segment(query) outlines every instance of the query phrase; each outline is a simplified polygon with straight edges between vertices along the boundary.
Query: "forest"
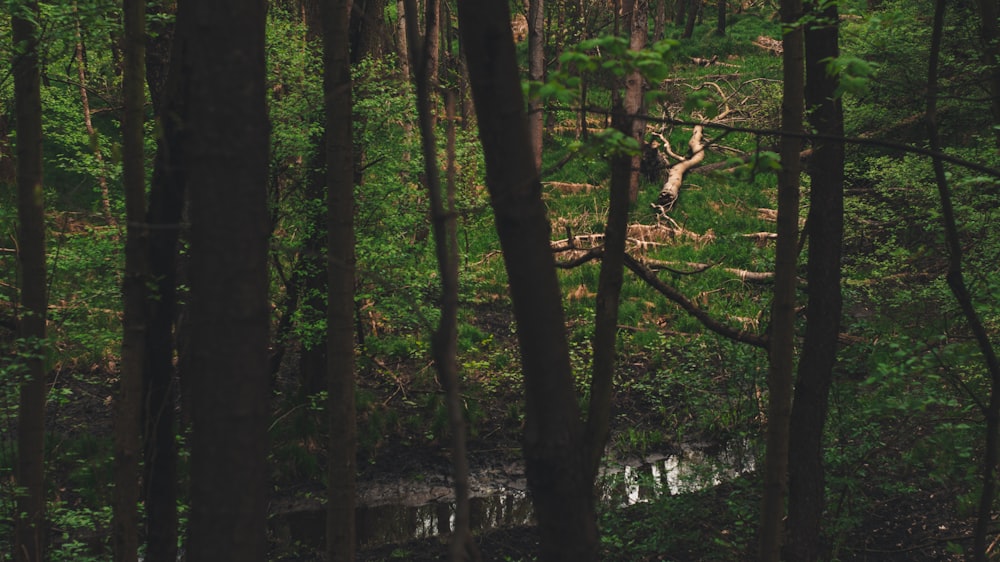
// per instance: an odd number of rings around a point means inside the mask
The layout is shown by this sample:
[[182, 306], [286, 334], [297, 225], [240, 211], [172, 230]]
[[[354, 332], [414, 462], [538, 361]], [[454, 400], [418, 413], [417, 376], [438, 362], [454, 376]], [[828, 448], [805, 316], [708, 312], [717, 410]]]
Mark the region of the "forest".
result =
[[1000, 0], [7, 0], [0, 16], [0, 562], [91, 561], [604, 560], [841, 561], [1000, 560], [997, 470], [1000, 463], [1000, 236]]

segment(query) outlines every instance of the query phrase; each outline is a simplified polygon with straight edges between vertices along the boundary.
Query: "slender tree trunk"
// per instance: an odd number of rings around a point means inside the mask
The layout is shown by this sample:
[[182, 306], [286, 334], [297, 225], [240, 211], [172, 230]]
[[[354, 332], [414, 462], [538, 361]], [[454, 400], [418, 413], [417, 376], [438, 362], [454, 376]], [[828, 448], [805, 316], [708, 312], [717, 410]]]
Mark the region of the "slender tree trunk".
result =
[[100, 149], [99, 138], [92, 122], [87, 86], [85, 50], [81, 32], [81, 25], [77, 11], [77, 6], [74, 1], [73, 9], [76, 14], [76, 43], [74, 57], [77, 65], [79, 88], [85, 126], [98, 168], [98, 182], [101, 195], [101, 203], [106, 222], [110, 225], [116, 224], [110, 205], [110, 194], [104, 167], [103, 155]]
[[674, 25], [680, 25], [686, 23], [686, 16], [688, 5], [691, 0], [676, 0], [674, 5], [673, 20]]
[[[432, 353], [435, 365], [446, 392], [452, 443], [452, 460], [455, 483], [456, 505], [455, 527], [451, 545], [451, 560], [479, 559], [479, 555], [470, 531], [468, 463], [466, 455], [466, 426], [460, 393], [457, 360], [458, 262], [458, 248], [454, 204], [454, 134], [454, 99], [449, 95], [449, 119], [448, 126], [449, 168], [447, 194], [442, 193], [437, 157], [437, 146], [432, 108], [432, 93], [436, 86], [429, 72], [428, 64], [432, 57], [430, 43], [426, 41], [424, 52], [417, 50], [415, 0], [406, 0], [407, 28], [411, 32], [408, 43], [413, 47], [412, 56], [417, 105], [422, 142], [425, 179], [428, 191], [436, 257], [442, 286], [442, 300], [440, 321], [432, 339]], [[428, 23], [427, 37], [432, 32], [430, 23], [440, 18], [433, 11], [438, 4], [428, 1], [426, 19]]]
[[767, 446], [764, 475], [764, 491], [761, 518], [759, 559], [764, 562], [779, 560], [783, 536], [788, 459], [789, 430], [794, 362], [794, 333], [799, 205], [799, 186], [801, 139], [804, 100], [803, 32], [798, 23], [802, 14], [802, 0], [782, 0], [782, 22], [791, 27], [784, 35], [783, 66], [782, 133], [780, 149], [781, 169], [778, 175], [778, 207], [774, 297], [771, 316], [770, 365], [768, 376], [769, 399], [767, 429]]
[[[631, 173], [633, 158], [625, 154], [612, 157], [610, 198], [595, 308], [595, 324], [592, 348], [593, 352], [592, 373], [586, 430], [589, 458], [588, 467], [588, 478], [593, 482], [598, 475], [600, 464], [610, 431], [610, 415], [612, 399], [620, 298], [622, 283], [629, 207], [631, 199]], [[624, 133], [632, 134], [634, 114], [618, 111], [615, 116], [615, 127]]]
[[527, 477], [539, 526], [542, 560], [592, 561], [598, 558], [598, 543], [591, 483], [587, 476], [582, 423], [571, 371], [559, 283], [550, 246], [550, 228], [541, 194], [541, 186], [532, 151], [516, 59], [507, 1], [459, 2], [460, 29], [469, 63], [470, 80], [479, 121], [479, 133], [485, 156], [488, 185], [507, 272], [517, 326], [525, 383], [526, 407], [524, 443]]
[[18, 320], [18, 336], [22, 343], [18, 350], [18, 356], [23, 365], [24, 379], [20, 386], [17, 435], [16, 484], [23, 491], [17, 495], [14, 544], [15, 558], [18, 562], [42, 562], [45, 558], [45, 535], [44, 433], [46, 384], [45, 358], [46, 317], [47, 313], [44, 196], [42, 180], [42, 118], [38, 56], [38, 4], [32, 1], [15, 4], [11, 18], [13, 52], [14, 96], [17, 164], [16, 169], [18, 212], [18, 257], [20, 268], [20, 316]]
[[354, 326], [353, 322], [355, 270], [354, 237], [354, 152], [352, 132], [352, 87], [347, 36], [347, 2], [342, 0], [321, 3], [324, 51], [324, 102], [326, 114], [326, 142], [328, 237], [328, 304], [327, 321], [329, 418], [331, 442], [328, 474], [327, 539], [328, 558], [332, 561], [354, 561], [355, 554], [356, 431], [354, 353]]
[[[545, 80], [545, 62], [544, 50], [545, 46], [544, 23], [544, 0], [530, 0], [528, 10], [528, 80], [540, 82]], [[542, 103], [538, 98], [529, 99], [528, 111], [529, 115], [529, 125], [536, 168], [541, 169], [542, 165], [544, 122], [544, 115]]]
[[[629, 116], [630, 130], [626, 132], [638, 142], [640, 147], [644, 145], [646, 122], [640, 117], [645, 113], [644, 94], [645, 82], [640, 72], [636, 71], [627, 76], [625, 86], [624, 110]], [[630, 49], [634, 51], [640, 51], [646, 48], [648, 32], [648, 0], [625, 0], [624, 5], [625, 21], [625, 28], [630, 37]], [[640, 180], [641, 149], [637, 155], [631, 156], [628, 193], [630, 202], [635, 202], [638, 196]]]
[[195, 32], [187, 37], [184, 62], [190, 118], [184, 123], [187, 140], [185, 159], [190, 198], [191, 242], [190, 257], [190, 378], [192, 385], [191, 494], [188, 559], [194, 562], [226, 560], [265, 561], [267, 553], [267, 427], [270, 389], [266, 355], [269, 339], [268, 270], [269, 217], [266, 186], [269, 138], [266, 107], [264, 40], [266, 4], [263, 0], [202, 0], [196, 3], [180, 2], [178, 20], [189, 18], [190, 28], [179, 22], [179, 30]]
[[148, 303], [142, 409], [143, 453], [143, 498], [146, 517], [146, 561], [151, 562], [175, 562], [177, 558], [178, 526], [177, 503], [177, 458], [175, 410], [177, 397], [176, 372], [174, 364], [178, 243], [184, 200], [184, 186], [181, 155], [183, 144], [181, 133], [185, 110], [179, 88], [182, 77], [183, 34], [175, 33], [175, 25], [163, 23], [164, 18], [151, 18], [151, 32], [146, 45], [146, 74], [151, 99], [162, 135], [158, 136], [147, 211], [149, 263], [152, 295]]
[[144, 147], [143, 141], [145, 76], [145, 0], [124, 0], [125, 39], [125, 60], [123, 80], [124, 113], [122, 125], [123, 135], [123, 178], [126, 208], [126, 232], [122, 358], [119, 393], [116, 412], [115, 439], [115, 480], [114, 547], [116, 562], [133, 562], [137, 560], [138, 543], [139, 459], [141, 454], [140, 433], [140, 408], [145, 347], [149, 274], [146, 222]]
[[[836, 355], [842, 304], [840, 281], [844, 203], [843, 199], [844, 151], [843, 142], [816, 139], [808, 170], [811, 184], [808, 229], [809, 240], [807, 274], [809, 290], [805, 339], [798, 367], [790, 428], [788, 540], [785, 551], [786, 561], [813, 561], [819, 558], [820, 534], [824, 503], [823, 435], [828, 407], [828, 397]], [[805, 28], [806, 66], [805, 100], [811, 126], [820, 135], [832, 138], [844, 137], [842, 100], [834, 96], [838, 81], [826, 72], [826, 60], [839, 56], [838, 10], [834, 3], [821, 10], [812, 2], [809, 8], [818, 19]]]
[[717, 11], [716, 34], [721, 36], [725, 35], [726, 29], [727, 7], [727, 0], [717, 0]]
[[[985, 451], [983, 457], [982, 489], [975, 528], [972, 560], [984, 562], [988, 559], [987, 542], [997, 485], [996, 480], [997, 463], [1000, 458], [998, 443], [1000, 424], [1000, 363], [988, 333], [975, 307], [964, 279], [962, 260], [963, 252], [944, 164], [940, 158], [933, 158], [933, 167], [941, 204], [941, 215], [948, 255], [947, 282], [966, 319], [984, 357], [990, 382], [990, 400], [983, 413], [986, 421]], [[926, 113], [930, 147], [935, 153], [940, 153], [941, 147], [937, 124], [938, 69], [947, 0], [936, 0], [929, 61]]]

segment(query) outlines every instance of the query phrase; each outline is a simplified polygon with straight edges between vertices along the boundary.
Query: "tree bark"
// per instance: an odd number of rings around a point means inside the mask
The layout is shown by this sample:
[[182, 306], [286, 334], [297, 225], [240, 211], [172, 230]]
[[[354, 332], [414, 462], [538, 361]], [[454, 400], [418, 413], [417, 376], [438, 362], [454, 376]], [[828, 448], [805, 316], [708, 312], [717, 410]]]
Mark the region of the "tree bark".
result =
[[145, 75], [145, 0], [124, 0], [125, 44], [123, 82], [124, 112], [122, 125], [123, 177], [126, 211], [125, 274], [123, 284], [123, 322], [122, 363], [114, 432], [115, 457], [114, 553], [116, 562], [133, 562], [137, 559], [138, 543], [139, 459], [141, 454], [140, 433], [140, 408], [145, 350], [149, 273], [146, 222], [144, 147], [143, 138]]
[[726, 30], [727, 8], [727, 0], [717, 0], [716, 34], [721, 36], [725, 35]]
[[[588, 444], [587, 450], [589, 457], [587, 478], [592, 482], [596, 479], [610, 431], [609, 426], [611, 405], [614, 388], [614, 373], [620, 297], [622, 287], [629, 206], [632, 199], [632, 188], [634, 158], [627, 155], [618, 155], [612, 158], [611, 171], [610, 199], [595, 307], [595, 323], [592, 347], [593, 356], [589, 403], [585, 437]], [[626, 110], [624, 116], [619, 110], [615, 117], [615, 128], [626, 134], [632, 134], [634, 114]]]
[[225, 0], [185, 2], [179, 4], [179, 29], [186, 34], [183, 65], [187, 79], [185, 94], [190, 103], [185, 129], [187, 141], [184, 152], [190, 199], [191, 239], [190, 256], [190, 379], [192, 383], [191, 494], [188, 559], [194, 562], [228, 560], [265, 561], [267, 553], [267, 427], [270, 389], [266, 355], [269, 342], [268, 259], [269, 218], [266, 185], [269, 142], [265, 91], [265, 1]]
[[778, 208], [774, 298], [772, 303], [768, 382], [769, 396], [766, 451], [759, 551], [759, 560], [766, 562], [779, 560], [783, 536], [788, 459], [789, 429], [794, 361], [794, 333], [799, 201], [799, 184], [802, 123], [804, 109], [803, 32], [799, 22], [802, 15], [802, 0], [781, 0], [782, 23], [790, 28], [785, 31], [783, 57], [782, 135], [780, 149], [781, 169], [778, 175]]
[[702, 0], [689, 0], [689, 4], [687, 10], [685, 25], [681, 38], [684, 39], [692, 38], [694, 28], [698, 18], [702, 5]]
[[[807, 232], [809, 239], [807, 271], [808, 295], [806, 332], [797, 373], [789, 437], [789, 518], [785, 559], [792, 561], [814, 561], [820, 557], [820, 534], [824, 503], [823, 433], [828, 409], [828, 397], [837, 350], [842, 304], [840, 281], [844, 205], [843, 190], [844, 168], [844, 143], [827, 140], [816, 140], [808, 169], [811, 185]], [[808, 8], [817, 19], [806, 26], [804, 33], [806, 69], [805, 100], [811, 126], [817, 134], [829, 138], [844, 137], [843, 110], [840, 98], [836, 97], [837, 80], [826, 72], [826, 60], [839, 56], [838, 8], [830, 3], [825, 9], [812, 2]]]
[[354, 353], [354, 285], [355, 281], [354, 224], [354, 152], [352, 132], [352, 101], [349, 46], [347, 40], [347, 0], [322, 2], [324, 58], [324, 101], [326, 116], [326, 141], [328, 253], [327, 358], [330, 458], [328, 471], [327, 540], [327, 554], [330, 561], [354, 561], [355, 554], [356, 431]]
[[[634, 71], [626, 78], [624, 104], [624, 110], [630, 117], [630, 130], [624, 132], [637, 141], [641, 148], [644, 144], [646, 121], [640, 117], [645, 112], [644, 95], [645, 82], [640, 72]], [[648, 32], [648, 0], [626, 0], [624, 4], [625, 18], [625, 28], [629, 34], [630, 40], [630, 50], [640, 51], [646, 48]], [[639, 190], [641, 151], [637, 155], [631, 156], [628, 181], [628, 190], [629, 202], [634, 203], [637, 199]]]
[[11, 15], [12, 32], [16, 145], [16, 171], [18, 214], [18, 257], [21, 271], [20, 288], [21, 315], [18, 321], [18, 336], [22, 343], [18, 350], [18, 356], [23, 366], [24, 378], [20, 385], [17, 436], [16, 484], [23, 490], [16, 498], [14, 550], [17, 562], [40, 562], [45, 559], [45, 510], [44, 451], [46, 376], [44, 361], [47, 310], [44, 199], [42, 176], [42, 116], [38, 54], [38, 4], [33, 1], [17, 4]]
[[524, 443], [527, 477], [539, 526], [543, 560], [592, 561], [598, 558], [598, 544], [591, 482], [586, 478], [583, 430], [571, 370], [559, 284], [550, 247], [550, 228], [541, 194], [541, 186], [534, 162], [515, 55], [508, 4], [502, 0], [459, 3], [460, 30], [468, 58], [470, 79], [479, 122], [479, 133], [485, 154], [488, 186], [506, 266], [515, 315], [525, 381], [526, 409]]
[[152, 282], [148, 311], [141, 411], [143, 438], [143, 496], [146, 518], [146, 561], [151, 562], [175, 562], [177, 558], [178, 528], [177, 501], [177, 457], [175, 412], [177, 395], [176, 370], [174, 364], [178, 244], [184, 200], [184, 185], [181, 153], [185, 142], [181, 132], [186, 109], [180, 91], [184, 71], [182, 66], [184, 33], [177, 33], [175, 24], [163, 23], [164, 18], [151, 18], [151, 33], [146, 42], [146, 76], [153, 108], [162, 134], [158, 136], [150, 188], [147, 216], [150, 278]]

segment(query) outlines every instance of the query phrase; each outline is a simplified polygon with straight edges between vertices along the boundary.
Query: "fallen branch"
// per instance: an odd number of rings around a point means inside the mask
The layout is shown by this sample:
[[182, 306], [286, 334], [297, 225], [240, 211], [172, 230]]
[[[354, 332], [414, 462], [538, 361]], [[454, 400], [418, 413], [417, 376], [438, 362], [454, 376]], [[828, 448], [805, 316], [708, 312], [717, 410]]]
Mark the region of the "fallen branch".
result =
[[[637, 259], [652, 271], [665, 270], [678, 275], [689, 275], [701, 273], [716, 266], [713, 264], [707, 264], [691, 262], [685, 262], [681, 264], [645, 258]], [[772, 280], [774, 275], [773, 272], [758, 272], [735, 268], [722, 267], [722, 270], [736, 276], [741, 280], [747, 282], [767, 282]], [[679, 265], [683, 265], [692, 269], [686, 271], [684, 270], [674, 269]]]
[[652, 287], [679, 306], [702, 323], [707, 329], [732, 340], [767, 349], [769, 340], [766, 336], [759, 335], [727, 325], [713, 318], [706, 312], [673, 288], [661, 281], [654, 272], [630, 255], [625, 254], [625, 266]]

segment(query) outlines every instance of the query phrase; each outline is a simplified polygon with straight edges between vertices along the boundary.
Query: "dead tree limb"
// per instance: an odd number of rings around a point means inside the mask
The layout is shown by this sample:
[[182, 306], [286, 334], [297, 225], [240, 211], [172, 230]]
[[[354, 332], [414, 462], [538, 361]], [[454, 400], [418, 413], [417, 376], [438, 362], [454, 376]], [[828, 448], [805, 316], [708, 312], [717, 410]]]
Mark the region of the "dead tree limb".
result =
[[655, 273], [632, 256], [625, 254], [625, 266], [653, 288], [666, 297], [677, 304], [711, 331], [730, 339], [764, 349], [768, 349], [768, 339], [766, 335], [759, 335], [727, 325], [715, 319], [682, 294], [659, 279]]

